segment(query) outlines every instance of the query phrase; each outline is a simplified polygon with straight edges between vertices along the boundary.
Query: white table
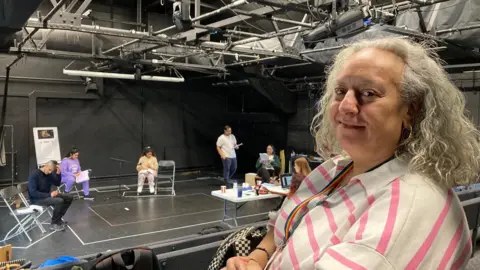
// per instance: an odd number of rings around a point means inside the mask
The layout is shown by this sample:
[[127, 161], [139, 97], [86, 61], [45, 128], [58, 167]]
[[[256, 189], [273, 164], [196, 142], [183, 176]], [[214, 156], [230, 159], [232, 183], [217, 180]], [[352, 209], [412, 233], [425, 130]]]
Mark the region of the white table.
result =
[[262, 187], [266, 188], [268, 191], [274, 194], [285, 196], [287, 196], [290, 190], [289, 188], [283, 188], [280, 186], [276, 186], [278, 185], [264, 183], [263, 185], [262, 183]]
[[[230, 227], [232, 227], [231, 225], [225, 222], [225, 219], [229, 217], [233, 219], [235, 226], [238, 226], [237, 217], [237, 211], [244, 205], [248, 202], [252, 201], [256, 201], [260, 200], [278, 198], [282, 198], [283, 196], [275, 194], [256, 195], [255, 191], [243, 191], [242, 197], [238, 198], [236, 192], [232, 189], [227, 189], [225, 194], [218, 190], [212, 191], [211, 194], [213, 196], [224, 200], [224, 213], [222, 221]], [[227, 209], [228, 203], [234, 204], [234, 211], [233, 216], [228, 216]]]

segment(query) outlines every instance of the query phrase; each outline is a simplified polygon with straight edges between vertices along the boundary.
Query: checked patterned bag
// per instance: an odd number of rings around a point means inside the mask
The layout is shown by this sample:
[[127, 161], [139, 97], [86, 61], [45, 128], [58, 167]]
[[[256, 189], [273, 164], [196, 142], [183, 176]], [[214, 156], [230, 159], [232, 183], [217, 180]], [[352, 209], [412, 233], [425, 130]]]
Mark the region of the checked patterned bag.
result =
[[229, 258], [237, 256], [248, 256], [260, 243], [265, 235], [267, 234], [267, 230], [265, 226], [256, 227], [254, 226], [250, 226], [242, 229], [229, 235], [222, 243], [218, 249], [211, 262], [207, 270], [218, 270], [226, 266], [226, 263]]

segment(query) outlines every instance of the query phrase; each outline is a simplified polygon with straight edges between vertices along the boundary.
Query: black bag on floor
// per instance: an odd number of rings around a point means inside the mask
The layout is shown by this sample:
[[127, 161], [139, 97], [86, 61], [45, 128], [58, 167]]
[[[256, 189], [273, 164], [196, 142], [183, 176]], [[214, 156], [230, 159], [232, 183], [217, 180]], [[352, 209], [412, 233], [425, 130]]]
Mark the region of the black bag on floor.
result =
[[134, 248], [132, 249], [128, 249], [103, 255], [96, 261], [95, 265], [90, 268], [90, 270], [156, 270], [160, 269], [158, 261], [156, 256], [153, 250], [146, 248]]

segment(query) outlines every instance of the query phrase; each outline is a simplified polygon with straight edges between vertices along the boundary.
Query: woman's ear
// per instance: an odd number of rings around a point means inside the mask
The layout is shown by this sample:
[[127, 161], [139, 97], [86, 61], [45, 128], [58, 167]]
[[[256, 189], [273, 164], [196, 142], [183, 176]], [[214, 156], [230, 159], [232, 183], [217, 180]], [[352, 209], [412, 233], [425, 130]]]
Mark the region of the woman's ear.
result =
[[405, 128], [407, 128], [413, 125], [414, 120], [417, 116], [419, 112], [420, 108], [420, 104], [417, 102], [412, 102], [408, 107], [407, 113], [406, 114], [404, 118], [403, 124]]

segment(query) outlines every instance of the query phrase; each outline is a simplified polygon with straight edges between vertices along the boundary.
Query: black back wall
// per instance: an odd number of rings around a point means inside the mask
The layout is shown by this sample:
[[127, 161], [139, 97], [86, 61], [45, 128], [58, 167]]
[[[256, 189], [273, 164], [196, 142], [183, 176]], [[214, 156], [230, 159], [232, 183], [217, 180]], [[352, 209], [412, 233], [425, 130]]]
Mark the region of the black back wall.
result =
[[297, 96], [297, 113], [289, 117], [288, 122], [288, 140], [287, 144], [289, 149], [291, 148], [295, 149], [296, 153], [302, 153], [306, 154], [311, 155], [315, 153], [315, 141], [310, 131], [311, 124], [314, 117], [317, 112], [315, 108], [315, 104], [318, 99], [319, 98], [306, 93], [302, 93]]
[[[40, 93], [49, 92], [49, 98], [38, 98], [36, 104], [36, 114], [37, 126], [56, 126], [59, 130], [60, 144], [62, 155], [75, 145], [80, 151], [80, 160], [83, 168], [92, 168], [95, 176], [115, 175], [135, 172], [135, 165], [143, 147], [148, 145], [154, 147], [160, 159], [174, 159], [179, 168], [210, 166], [214, 165], [221, 169], [221, 163], [215, 149], [215, 143], [218, 136], [222, 134], [224, 124], [230, 124], [239, 142], [243, 142], [245, 146], [238, 152], [240, 173], [254, 171], [254, 165], [259, 152], [263, 152], [267, 143], [274, 143], [279, 150], [285, 148], [287, 118], [279, 112], [265, 99], [252, 88], [212, 88], [210, 83], [197, 81], [191, 83], [175, 84], [150, 83], [129, 81], [105, 80], [105, 96], [98, 100], [84, 100], [75, 98], [84, 95], [84, 86], [80, 79], [63, 75], [61, 71], [70, 61], [29, 57], [12, 68], [8, 100], [6, 123], [15, 126], [15, 137], [17, 182], [26, 181], [30, 171], [34, 169], [35, 155], [34, 151], [29, 151], [29, 142], [33, 141], [29, 121], [30, 106], [28, 96], [33, 91]], [[0, 179], [10, 178], [9, 159], [6, 167], [0, 167]], [[121, 169], [110, 157], [132, 161]], [[0, 66], [4, 66], [11, 61], [12, 57], [0, 54]], [[54, 93], [71, 94], [72, 98], [56, 98]], [[4, 70], [0, 70], [0, 80], [3, 87]]]

